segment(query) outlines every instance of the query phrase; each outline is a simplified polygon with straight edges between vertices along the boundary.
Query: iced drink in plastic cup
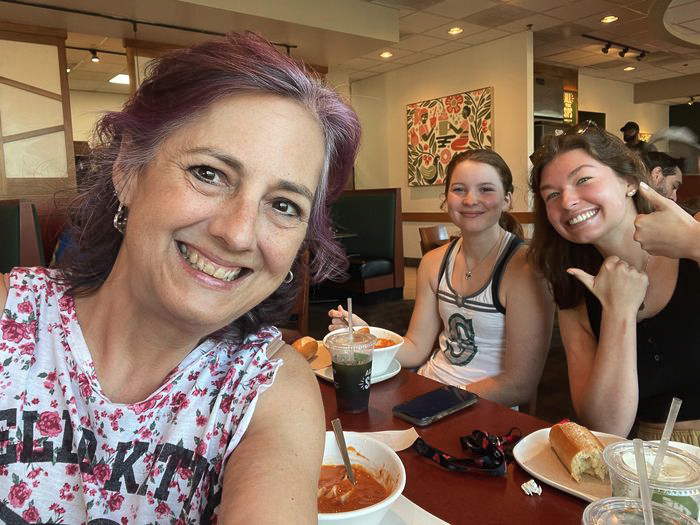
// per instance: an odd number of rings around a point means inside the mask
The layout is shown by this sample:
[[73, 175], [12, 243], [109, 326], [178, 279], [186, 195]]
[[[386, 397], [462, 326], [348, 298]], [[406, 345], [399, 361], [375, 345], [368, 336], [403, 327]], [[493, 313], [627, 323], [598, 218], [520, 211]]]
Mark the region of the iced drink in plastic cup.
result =
[[[700, 459], [670, 445], [666, 452], [662, 466], [657, 479], [649, 482], [652, 501], [678, 510], [697, 520], [700, 513]], [[603, 456], [609, 470], [613, 497], [639, 498], [639, 487], [633, 443], [629, 440], [610, 444], [604, 449]], [[658, 443], [643, 442], [643, 448], [648, 472], [650, 472], [658, 449]]]
[[335, 391], [338, 410], [348, 413], [359, 413], [367, 410], [369, 399], [373, 350], [377, 340], [372, 334], [355, 332], [351, 334], [346, 330], [342, 330], [326, 338], [326, 344], [331, 355]]
[[[581, 522], [582, 525], [644, 525], [644, 519], [641, 501], [637, 499], [618, 497], [599, 499], [588, 505], [584, 510]], [[652, 502], [652, 511], [655, 525], [697, 525], [697, 522], [684, 514], [672, 508]]]

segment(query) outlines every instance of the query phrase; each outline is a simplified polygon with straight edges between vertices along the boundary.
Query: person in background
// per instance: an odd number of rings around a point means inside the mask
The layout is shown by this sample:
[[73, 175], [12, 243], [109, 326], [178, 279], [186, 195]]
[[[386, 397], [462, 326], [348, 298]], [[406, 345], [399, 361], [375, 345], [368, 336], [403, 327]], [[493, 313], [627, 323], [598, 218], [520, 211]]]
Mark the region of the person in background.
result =
[[328, 203], [339, 195], [351, 171], [361, 132], [355, 112], [333, 91], [257, 35], [239, 33], [172, 52], [151, 62], [147, 77], [121, 111], [108, 113], [98, 122], [85, 187], [70, 211], [70, 242], [55, 269], [17, 268], [0, 280], [1, 368], [0, 373], [4, 463], [0, 475], [3, 521], [17, 523], [315, 523], [317, 486], [324, 443], [324, 415], [317, 382], [301, 355], [282, 343], [274, 324], [282, 319], [301, 286], [295, 277], [307, 246], [314, 248], [310, 271], [314, 279], [333, 277], [346, 267], [343, 250], [331, 240]]
[[559, 311], [559, 327], [566, 353], [573, 406], [580, 420], [592, 429], [627, 436], [638, 423], [637, 435], [646, 440], [659, 439], [673, 396], [684, 400], [672, 439], [699, 445], [700, 430], [700, 390], [696, 372], [700, 366], [700, 326], [696, 320], [700, 299], [700, 223], [669, 199], [658, 194], [644, 182], [647, 172], [639, 156], [632, 153], [619, 139], [588, 122], [570, 132], [546, 138], [532, 156], [531, 188], [535, 196], [535, 229], [529, 253], [530, 260], [549, 280]]
[[684, 159], [677, 159], [671, 156], [666, 153], [654, 151], [649, 151], [642, 156], [642, 158], [649, 172], [651, 186], [660, 194], [676, 202], [677, 200], [677, 192], [682, 184], [683, 176], [681, 169], [684, 163]]
[[[510, 169], [498, 154], [489, 150], [468, 150], [454, 156], [448, 166], [445, 181], [445, 204], [451, 221], [460, 228], [461, 237], [424, 255], [417, 272], [416, 302], [404, 343], [397, 356], [403, 367], [420, 367], [418, 373], [443, 383], [467, 389], [485, 398], [510, 406], [520, 405], [530, 400], [537, 388], [546, 357], [552, 332], [553, 306], [544, 281], [527, 262], [525, 246], [520, 238], [502, 227], [512, 200], [513, 184]], [[329, 312], [331, 330], [346, 326], [347, 312], [341, 306]], [[435, 339], [439, 334], [439, 348], [433, 352]], [[362, 319], [354, 317], [355, 322], [366, 324]]]
[[639, 134], [640, 129], [638, 124], [633, 121], [628, 121], [620, 130], [623, 134], [623, 139], [628, 148], [641, 155], [651, 151], [656, 151], [655, 147], [640, 139]]

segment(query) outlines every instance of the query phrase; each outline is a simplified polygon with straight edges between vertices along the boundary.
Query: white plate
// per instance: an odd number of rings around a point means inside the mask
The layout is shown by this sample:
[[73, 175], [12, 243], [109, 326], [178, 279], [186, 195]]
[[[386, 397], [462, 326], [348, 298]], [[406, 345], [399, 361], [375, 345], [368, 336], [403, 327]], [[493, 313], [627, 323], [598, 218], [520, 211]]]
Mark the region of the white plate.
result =
[[[603, 498], [611, 496], [611, 488], [609, 478], [604, 481], [585, 474], [580, 482], [575, 481], [549, 444], [549, 427], [534, 432], [522, 438], [513, 449], [514, 458], [521, 467], [530, 474], [547, 484], [590, 502]], [[594, 431], [592, 433], [598, 437], [604, 446], [625, 439], [618, 436]]]
[[380, 523], [380, 525], [448, 525], [446, 522], [431, 514], [402, 495], [392, 504], [387, 513]]
[[[400, 363], [394, 358], [385, 372], [379, 375], [371, 377], [371, 385], [388, 379], [393, 377], [399, 373], [401, 369]], [[324, 368], [313, 370], [317, 376], [325, 380], [332, 382], [333, 378], [332, 365]]]

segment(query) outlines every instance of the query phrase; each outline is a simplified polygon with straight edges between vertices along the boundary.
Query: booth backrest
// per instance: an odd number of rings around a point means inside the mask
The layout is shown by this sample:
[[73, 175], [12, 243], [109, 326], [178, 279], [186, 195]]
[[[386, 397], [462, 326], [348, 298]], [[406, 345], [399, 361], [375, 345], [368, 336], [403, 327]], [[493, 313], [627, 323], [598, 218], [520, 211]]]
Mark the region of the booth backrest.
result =
[[0, 273], [9, 272], [14, 266], [44, 266], [45, 264], [38, 214], [34, 205], [30, 201], [14, 200], [1, 200], [0, 205]]
[[385, 190], [356, 190], [345, 192], [332, 207], [333, 219], [335, 224], [341, 228], [349, 231], [356, 236], [340, 238], [349, 256], [360, 256], [364, 258], [376, 258], [395, 259], [395, 229], [397, 200], [394, 189]]

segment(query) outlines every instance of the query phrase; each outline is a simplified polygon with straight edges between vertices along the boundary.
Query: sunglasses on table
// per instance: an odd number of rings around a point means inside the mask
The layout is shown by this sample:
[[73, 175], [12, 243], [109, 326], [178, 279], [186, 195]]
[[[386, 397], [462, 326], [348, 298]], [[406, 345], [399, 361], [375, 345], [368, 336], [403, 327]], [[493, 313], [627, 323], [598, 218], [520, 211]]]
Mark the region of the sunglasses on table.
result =
[[[557, 129], [553, 132], [555, 136], [570, 135], [581, 135], [592, 129], [601, 134], [604, 138], [608, 137], [607, 133], [602, 129], [598, 125], [594, 120], [586, 120], [575, 126], [572, 126], [567, 129]], [[547, 150], [546, 146], [543, 142], [529, 157], [529, 158], [533, 165], [540, 159]]]

